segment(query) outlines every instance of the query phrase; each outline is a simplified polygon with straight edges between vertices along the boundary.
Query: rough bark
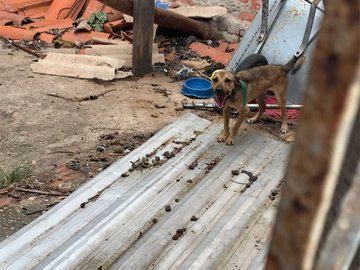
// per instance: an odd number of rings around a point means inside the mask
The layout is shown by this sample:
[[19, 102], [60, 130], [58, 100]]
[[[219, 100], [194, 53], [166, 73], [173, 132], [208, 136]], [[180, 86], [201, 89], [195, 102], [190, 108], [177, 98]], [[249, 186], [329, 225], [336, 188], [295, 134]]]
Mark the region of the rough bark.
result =
[[332, 222], [327, 218], [335, 206], [334, 201], [340, 199], [335, 196], [336, 189], [345, 180], [343, 170], [348, 167], [346, 156], [352, 151], [360, 151], [349, 146], [350, 137], [359, 108], [359, 82], [354, 82], [359, 66], [359, 39], [359, 5], [357, 0], [340, 1], [326, 0], [326, 14], [314, 53], [314, 59], [308, 89], [305, 96], [304, 105], [298, 131], [296, 136], [297, 140], [293, 148], [285, 177], [285, 183], [273, 234], [266, 269], [314, 269], [322, 239], [324, 235], [326, 222]]

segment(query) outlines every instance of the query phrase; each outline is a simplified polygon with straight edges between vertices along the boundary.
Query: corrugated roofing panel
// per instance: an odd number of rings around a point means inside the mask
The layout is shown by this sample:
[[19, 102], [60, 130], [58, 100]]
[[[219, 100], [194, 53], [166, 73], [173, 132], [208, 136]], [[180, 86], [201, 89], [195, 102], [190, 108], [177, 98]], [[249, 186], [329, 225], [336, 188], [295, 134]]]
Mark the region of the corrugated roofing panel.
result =
[[[289, 146], [255, 132], [247, 132], [239, 134], [236, 145], [230, 147], [216, 142], [216, 137], [222, 128], [220, 124], [215, 124], [191, 114], [188, 114], [162, 130], [140, 147], [118, 161], [48, 212], [0, 244], [0, 269], [100, 269], [183, 269], [229, 269], [236, 265], [240, 269], [245, 269], [251, 265], [264, 248], [267, 241], [275, 210], [273, 202], [268, 197], [272, 190], [276, 188], [283, 176]], [[233, 175], [232, 170], [242, 169], [253, 173], [257, 177], [250, 180], [248, 174]], [[166, 211], [164, 206], [170, 206], [172, 211]], [[159, 165], [158, 156], [162, 160]]]

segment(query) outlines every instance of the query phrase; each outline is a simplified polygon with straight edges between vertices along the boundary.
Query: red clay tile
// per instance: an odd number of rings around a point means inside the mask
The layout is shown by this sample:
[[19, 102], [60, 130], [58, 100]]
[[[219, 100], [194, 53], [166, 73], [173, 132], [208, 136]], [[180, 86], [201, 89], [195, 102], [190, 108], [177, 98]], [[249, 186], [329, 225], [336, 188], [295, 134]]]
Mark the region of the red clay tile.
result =
[[5, 19], [0, 19], [0, 25], [11, 25], [13, 22], [11, 20]]
[[64, 164], [62, 165], [56, 166], [53, 171], [55, 174], [59, 174], [63, 173], [63, 172], [68, 170], [68, 167]]
[[64, 18], [73, 18], [71, 19], [76, 20], [78, 16], [83, 9], [87, 1], [88, 0], [77, 0], [76, 4], [73, 7], [70, 11], [69, 14]]
[[69, 19], [61, 20], [57, 21], [52, 24], [51, 23], [47, 23], [47, 25], [42, 27], [36, 28], [34, 29], [38, 32], [45, 32], [49, 30], [50, 29], [68, 29], [73, 27], [73, 23], [72, 19], [68, 18]]
[[85, 19], [89, 19], [90, 15], [95, 12], [102, 11], [104, 11], [108, 16], [108, 21], [112, 21], [119, 20], [123, 18], [123, 13], [119, 11], [115, 10], [108, 6], [96, 0], [90, 0], [86, 7], [85, 11], [82, 17]]
[[30, 6], [36, 4], [40, 4], [45, 2], [49, 2], [51, 0], [4, 0], [0, 1], [0, 9], [3, 10], [11, 12], [16, 12], [20, 9], [26, 6]]
[[32, 4], [25, 5], [19, 8], [18, 11], [19, 14], [33, 18], [38, 18], [43, 17], [49, 8], [53, 0], [46, 0], [48, 1], [43, 1], [39, 2], [35, 1], [34, 0]]
[[195, 52], [199, 55], [203, 57], [205, 56], [209, 56], [212, 60], [218, 63], [220, 63], [226, 66], [232, 57], [234, 53], [234, 51], [230, 53], [225, 52], [225, 50], [228, 46], [228, 43], [222, 42], [221, 42], [219, 47], [218, 48], [214, 48], [199, 42], [195, 42], [190, 45], [191, 50]]
[[254, 12], [259, 10], [261, 8], [262, 2], [261, 0], [252, 0], [252, 2], [251, 7]]
[[53, 20], [60, 19], [71, 18], [74, 20], [76, 19], [81, 10], [84, 6], [86, 2], [86, 0], [54, 0], [47, 12], [45, 16], [45, 20]]
[[35, 31], [17, 27], [7, 26], [0, 25], [0, 36], [2, 36], [6, 38], [17, 40], [25, 40], [30, 41], [34, 39], [39, 33]]
[[242, 20], [249, 21], [249, 22], [253, 21], [253, 20], [255, 16], [255, 14], [251, 13], [241, 13], [239, 16], [240, 19]]
[[132, 23], [129, 23], [127, 22], [123, 19], [119, 20], [110, 22], [104, 24], [104, 31], [108, 33], [113, 33], [113, 31], [122, 30], [130, 29], [132, 27]]
[[104, 10], [103, 11], [107, 13], [108, 19], [109, 23], [110, 22], [122, 19], [124, 18], [124, 16], [122, 12], [116, 10], [111, 8], [112, 7], [105, 6]]
[[99, 2], [99, 1], [94, 0], [90, 0], [86, 7], [86, 8], [82, 17], [85, 19], [89, 19], [90, 15], [95, 12], [101, 11], [103, 10], [105, 6], [104, 4]]
[[71, 18], [66, 18], [68, 19], [56, 20], [41, 20], [36, 22], [30, 23], [27, 24], [22, 27], [24, 27], [28, 29], [37, 28], [51, 27], [56, 28], [61, 28], [59, 27], [53, 27], [56, 26], [67, 26], [64, 28], [68, 28], [72, 27], [73, 21]]
[[18, 25], [18, 26], [22, 25], [23, 20], [24, 22], [25, 17], [21, 15], [14, 13], [9, 12], [0, 10], [0, 20], [7, 20], [13, 22], [14, 25]]
[[54, 40], [56, 37], [56, 36], [46, 33], [41, 33], [37, 38], [49, 44], [52, 44]]
[[96, 31], [88, 32], [77, 32], [71, 31], [64, 33], [61, 37], [63, 41], [67, 42], [71, 42], [73, 43], [77, 41], [84, 41], [82, 42], [91, 41], [92, 37], [104, 38], [108, 39], [110, 36], [110, 34], [101, 32], [94, 32]]
[[16, 202], [16, 199], [12, 197], [10, 197], [6, 195], [0, 195], [0, 209], [6, 206], [15, 202]]

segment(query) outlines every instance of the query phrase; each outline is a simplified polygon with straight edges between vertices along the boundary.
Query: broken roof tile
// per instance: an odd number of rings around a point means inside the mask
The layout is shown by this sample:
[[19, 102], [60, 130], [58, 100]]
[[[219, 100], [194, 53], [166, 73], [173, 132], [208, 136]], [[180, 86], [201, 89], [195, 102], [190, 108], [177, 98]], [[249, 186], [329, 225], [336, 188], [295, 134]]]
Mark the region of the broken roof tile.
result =
[[46, 2], [49, 2], [49, 0], [4, 0], [0, 1], [0, 9], [11, 12], [16, 12], [20, 9], [26, 6], [29, 6], [38, 4]]
[[16, 27], [0, 25], [0, 36], [11, 39], [18, 40], [25, 40], [30, 41], [34, 39], [39, 33], [35, 31], [27, 29]]
[[71, 42], [73, 43], [77, 41], [82, 41], [86, 42], [87, 41], [91, 41], [93, 37], [104, 38], [108, 39], [110, 36], [110, 34], [101, 32], [94, 32], [96, 31], [88, 32], [78, 32], [71, 31], [64, 33], [61, 37], [63, 41], [67, 42]]
[[51, 29], [68, 29], [73, 27], [73, 23], [72, 19], [68, 18], [69, 19], [61, 20], [57, 21], [52, 24], [48, 24], [42, 27], [36, 28], [36, 31], [39, 32], [45, 32]]
[[22, 25], [22, 23], [27, 19], [23, 16], [18, 14], [5, 11], [0, 10], [0, 20], [7, 20], [13, 22], [13, 24], [18, 26]]
[[11, 25], [12, 23], [12, 21], [8, 19], [0, 19], [0, 25]]
[[87, 1], [88, 0], [78, 0], [71, 10], [70, 11], [68, 15], [67, 14], [66, 18], [73, 18], [71, 19], [76, 20], [78, 16], [84, 7]]
[[212, 60], [218, 63], [220, 63], [226, 66], [232, 57], [234, 52], [234, 51], [230, 52], [226, 52], [226, 49], [229, 45], [229, 49], [231, 46], [227, 43], [220, 43], [220, 46], [217, 48], [212, 47], [199, 42], [195, 42], [190, 45], [191, 50], [195, 52], [199, 55], [203, 57], [205, 56], [209, 56]]
[[81, 10], [84, 6], [86, 2], [86, 0], [54, 0], [50, 7], [45, 16], [45, 20], [53, 20], [60, 19], [71, 18], [74, 20], [76, 19]]
[[39, 18], [44, 16], [49, 8], [53, 0], [48, 0], [46, 1], [31, 1], [33, 2], [32, 4], [28, 4], [21, 7], [19, 7], [18, 12], [19, 14], [30, 17], [35, 18]]
[[[29, 29], [36, 28], [49, 27], [60, 26], [67, 26], [64, 28], [69, 28], [72, 26], [73, 22], [74, 21], [70, 18], [66, 18], [68, 19], [56, 20], [42, 20], [24, 25], [24, 27]], [[60, 27], [56, 27], [58, 28]]]
[[105, 6], [104, 4], [99, 2], [99, 1], [94, 0], [90, 0], [84, 12], [83, 17], [85, 19], [89, 19], [90, 15], [95, 12], [101, 11], [103, 10]]
[[123, 19], [119, 20], [118, 20], [106, 23], [103, 26], [105, 32], [109, 33], [113, 33], [113, 31], [120, 30], [124, 30], [129, 29], [132, 27], [132, 23], [129, 23], [127, 22]]
[[45, 42], [49, 44], [52, 44], [53, 42], [56, 37], [56, 36], [46, 33], [41, 33], [37, 38], [40, 40]]
[[89, 19], [91, 14], [95, 12], [102, 11], [103, 11], [108, 14], [108, 19], [109, 21], [113, 21], [118, 20], [123, 18], [123, 13], [119, 11], [115, 10], [108, 6], [96, 0], [90, 0], [85, 9], [83, 16], [84, 19]]

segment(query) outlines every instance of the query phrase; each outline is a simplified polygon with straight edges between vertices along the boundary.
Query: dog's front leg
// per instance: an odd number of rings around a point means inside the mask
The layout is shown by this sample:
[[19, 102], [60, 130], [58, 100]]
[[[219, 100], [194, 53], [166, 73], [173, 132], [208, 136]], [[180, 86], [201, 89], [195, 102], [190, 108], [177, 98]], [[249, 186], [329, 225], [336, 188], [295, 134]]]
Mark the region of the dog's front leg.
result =
[[229, 128], [230, 112], [230, 108], [229, 106], [225, 106], [223, 109], [223, 114], [224, 128], [221, 134], [218, 136], [217, 141], [220, 142], [225, 142], [228, 137], [230, 133]]
[[238, 109], [239, 114], [238, 118], [233, 128], [232, 128], [230, 136], [229, 135], [226, 141], [226, 144], [229, 145], [233, 145], [238, 132], [239, 128], [244, 120], [246, 115], [246, 107], [242, 107], [239, 111]]

